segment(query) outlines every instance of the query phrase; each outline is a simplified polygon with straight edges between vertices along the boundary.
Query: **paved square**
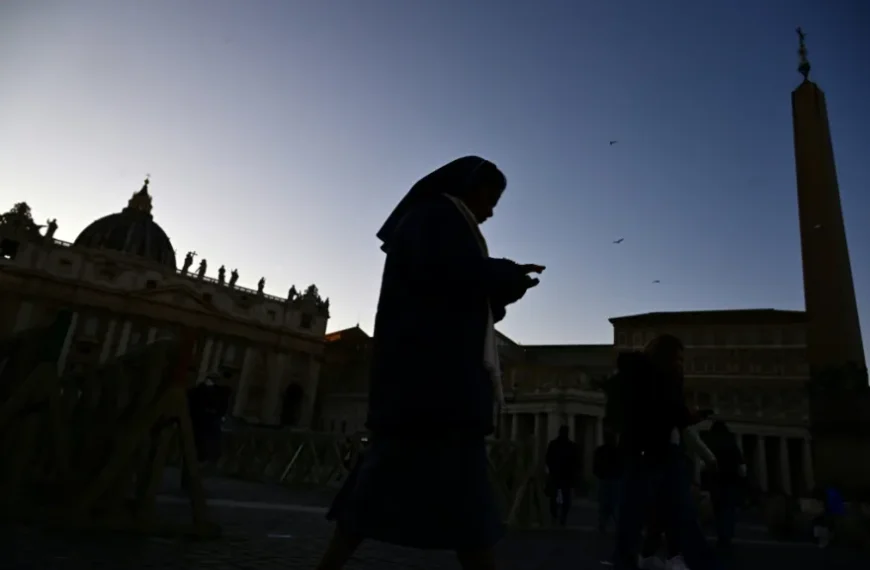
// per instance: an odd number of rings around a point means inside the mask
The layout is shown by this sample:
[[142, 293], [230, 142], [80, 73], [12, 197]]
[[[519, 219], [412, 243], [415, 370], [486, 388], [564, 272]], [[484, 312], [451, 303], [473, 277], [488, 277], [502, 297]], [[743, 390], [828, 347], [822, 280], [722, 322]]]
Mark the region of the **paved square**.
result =
[[[83, 534], [71, 532], [50, 532], [18, 527], [5, 528], [0, 543], [3, 553], [0, 568], [22, 570], [160, 569], [175, 570], [194, 568], [272, 570], [312, 569], [322, 551], [332, 529], [320, 513], [260, 508], [215, 508], [212, 517], [224, 527], [224, 538], [213, 541], [186, 541], [113, 534]], [[596, 533], [576, 530], [513, 532], [498, 548], [502, 570], [587, 570], [608, 568], [600, 562], [607, 559], [612, 546], [611, 540]], [[867, 560], [854, 553], [819, 549], [809, 545], [794, 545], [742, 543], [727, 567], [742, 570], [796, 569], [831, 570], [870, 567]], [[369, 542], [363, 546], [348, 566], [349, 570], [403, 569], [438, 570], [459, 568], [451, 553], [415, 551]], [[160, 507], [161, 516], [177, 519], [187, 514], [183, 506], [163, 503]]]

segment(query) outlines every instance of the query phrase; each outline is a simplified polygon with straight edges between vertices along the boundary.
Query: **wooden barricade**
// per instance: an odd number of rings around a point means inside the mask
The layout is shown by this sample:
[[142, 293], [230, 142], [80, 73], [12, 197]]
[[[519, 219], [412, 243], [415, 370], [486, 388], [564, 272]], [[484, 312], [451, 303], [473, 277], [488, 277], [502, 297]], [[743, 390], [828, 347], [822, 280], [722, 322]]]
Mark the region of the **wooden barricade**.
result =
[[[85, 376], [57, 376], [57, 361], [71, 322], [71, 313], [62, 311], [50, 327], [32, 330], [0, 344], [0, 449], [5, 460], [0, 465], [0, 501], [3, 515], [14, 519], [76, 527], [215, 536], [220, 529], [206, 521], [205, 503], [187, 407], [185, 381], [193, 347], [192, 335], [179, 342], [162, 340], [111, 361]], [[190, 459], [191, 523], [182, 525], [164, 524], [156, 517], [156, 497], [173, 439], [177, 439], [185, 457]]]

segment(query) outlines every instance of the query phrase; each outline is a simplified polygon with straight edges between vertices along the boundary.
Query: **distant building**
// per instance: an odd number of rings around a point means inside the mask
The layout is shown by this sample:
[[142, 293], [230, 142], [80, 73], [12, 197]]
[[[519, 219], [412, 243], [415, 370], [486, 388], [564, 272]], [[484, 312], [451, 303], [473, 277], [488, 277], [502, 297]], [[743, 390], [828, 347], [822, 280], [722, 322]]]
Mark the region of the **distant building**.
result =
[[324, 362], [317, 397], [314, 427], [319, 430], [350, 435], [364, 431], [368, 404], [369, 370], [372, 338], [357, 326], [327, 334], [325, 338]]
[[[712, 409], [740, 435], [739, 442], [762, 489], [805, 493], [813, 483], [805, 385], [807, 374], [804, 313], [796, 311], [746, 310], [655, 313], [613, 318], [614, 344], [588, 345], [522, 345], [499, 333], [506, 405], [498, 411], [497, 438], [535, 441], [542, 448], [564, 424], [582, 449], [584, 477], [591, 482], [592, 452], [602, 441], [605, 397], [600, 384], [613, 374], [616, 351], [639, 349], [653, 336], [667, 331], [681, 337], [686, 344], [687, 394], [693, 406]], [[315, 425], [322, 430], [350, 435], [365, 431], [371, 338], [357, 326], [327, 335]]]
[[53, 239], [57, 223], [51, 219], [42, 235], [29, 217], [29, 210], [20, 207], [3, 216], [0, 222], [0, 335], [6, 336], [52, 322], [59, 309], [74, 310], [72, 326], [58, 365], [62, 373], [83, 374], [115, 357], [164, 337], [177, 337], [181, 329], [196, 330], [197, 338], [191, 384], [203, 380], [209, 372], [219, 372], [234, 394], [233, 413], [256, 423], [310, 425], [324, 344], [323, 337], [329, 316], [328, 305], [313, 285], [300, 294], [293, 288], [285, 299], [266, 294], [261, 280], [257, 291], [237, 285], [238, 273], [219, 269], [216, 278], [208, 276], [205, 259], [191, 272], [195, 254], [187, 254], [180, 270], [170, 239], [152, 217], [152, 201], [147, 181], [121, 212], [101, 218], [84, 229], [72, 244]]

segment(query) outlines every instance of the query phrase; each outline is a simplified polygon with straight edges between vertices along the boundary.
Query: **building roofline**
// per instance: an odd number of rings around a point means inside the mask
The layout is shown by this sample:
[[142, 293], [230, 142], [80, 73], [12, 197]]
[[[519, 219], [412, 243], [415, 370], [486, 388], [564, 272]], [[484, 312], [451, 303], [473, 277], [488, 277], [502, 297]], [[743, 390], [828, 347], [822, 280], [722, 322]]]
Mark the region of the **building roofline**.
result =
[[595, 344], [527, 344], [519, 345], [526, 349], [582, 349], [613, 349], [613, 344], [593, 343]]
[[363, 335], [367, 338], [372, 338], [358, 325], [354, 326], [329, 332], [324, 335], [324, 339], [328, 341], [340, 339], [345, 333], [352, 333], [357, 331]]
[[653, 312], [614, 317], [608, 319], [612, 325], [634, 323], [642, 324], [649, 323], [721, 323], [769, 321], [787, 323], [805, 323], [807, 318], [805, 311], [764, 308], [757, 309], [736, 309], [659, 312]]

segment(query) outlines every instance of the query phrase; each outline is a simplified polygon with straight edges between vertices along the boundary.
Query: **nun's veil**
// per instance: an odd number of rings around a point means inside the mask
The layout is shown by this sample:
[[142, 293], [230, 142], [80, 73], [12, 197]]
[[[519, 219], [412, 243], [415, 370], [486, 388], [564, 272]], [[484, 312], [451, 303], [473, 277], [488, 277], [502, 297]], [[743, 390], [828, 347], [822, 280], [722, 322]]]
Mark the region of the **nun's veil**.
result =
[[492, 163], [478, 156], [466, 156], [457, 159], [439, 168], [415, 183], [394, 209], [378, 232], [377, 237], [383, 242], [382, 249], [386, 251], [387, 246], [397, 228], [404, 217], [417, 205], [441, 194], [446, 194], [462, 199], [474, 186], [471, 182], [476, 178], [476, 174], [482, 169], [498, 171], [497, 167]]

